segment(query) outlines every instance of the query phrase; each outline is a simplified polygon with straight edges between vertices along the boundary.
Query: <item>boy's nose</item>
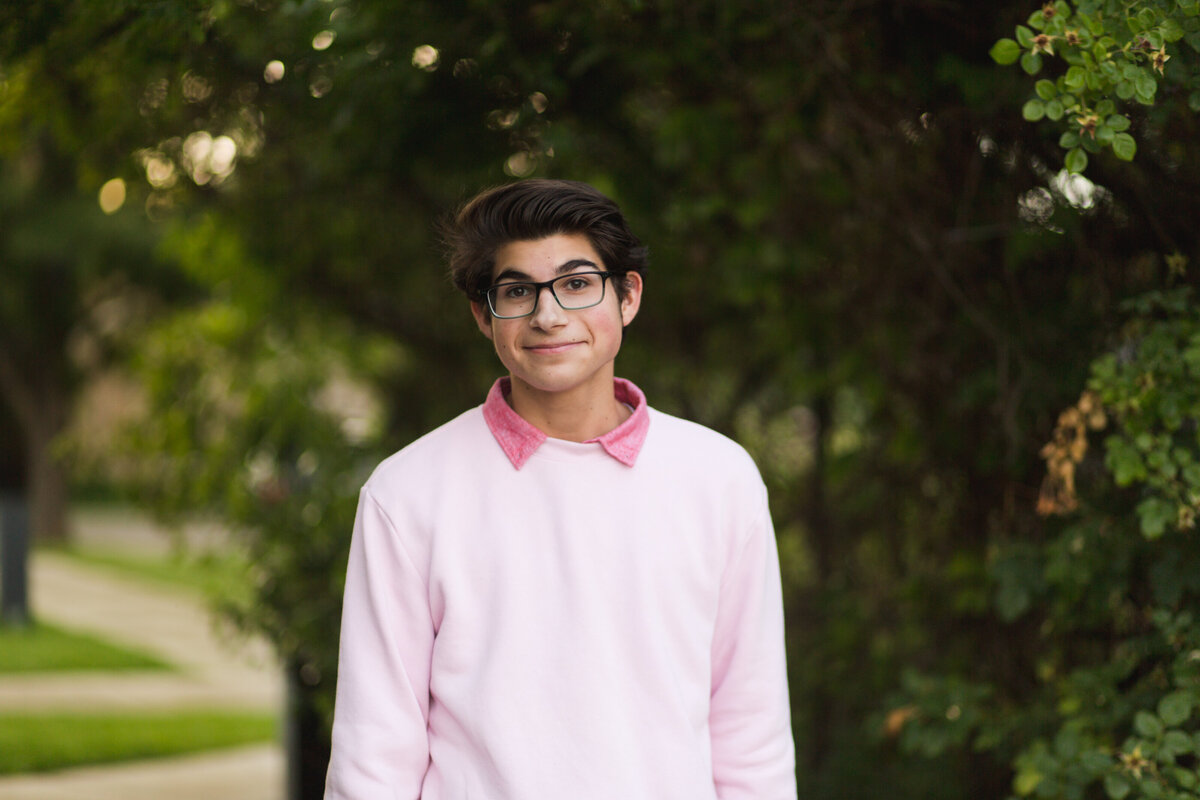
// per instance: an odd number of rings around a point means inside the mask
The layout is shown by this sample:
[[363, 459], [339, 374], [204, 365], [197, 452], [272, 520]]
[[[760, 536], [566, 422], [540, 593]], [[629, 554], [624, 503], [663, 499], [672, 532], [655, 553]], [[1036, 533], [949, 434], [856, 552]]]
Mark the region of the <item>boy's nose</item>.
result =
[[[552, 327], [565, 322], [565, 311], [559, 303], [550, 286], [544, 286], [539, 289], [534, 312], [531, 316], [531, 322], [540, 327]], [[550, 295], [543, 298], [543, 294]]]

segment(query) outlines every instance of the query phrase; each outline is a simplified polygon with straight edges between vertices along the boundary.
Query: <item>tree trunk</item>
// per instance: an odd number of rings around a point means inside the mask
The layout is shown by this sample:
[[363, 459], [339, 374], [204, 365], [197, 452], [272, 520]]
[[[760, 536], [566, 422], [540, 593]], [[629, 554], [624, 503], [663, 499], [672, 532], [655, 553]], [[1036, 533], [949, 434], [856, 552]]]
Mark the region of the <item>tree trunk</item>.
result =
[[330, 757], [330, 738], [315, 702], [318, 689], [313, 677], [309, 675], [300, 659], [294, 659], [286, 666], [288, 695], [286, 722], [287, 800], [323, 800], [325, 779]]
[[44, 370], [38, 375], [31, 375], [6, 353], [0, 351], [0, 396], [12, 410], [24, 437], [24, 489], [28, 504], [31, 539], [41, 542], [64, 542], [68, 536], [67, 511], [69, 499], [68, 481], [64, 465], [54, 452], [55, 442], [66, 427], [68, 414], [69, 390], [56, 379], [52, 371]]
[[30, 530], [33, 540], [42, 543], [60, 543], [68, 540], [68, 522], [69, 488], [65, 467], [54, 451], [55, 442], [65, 427], [65, 413], [49, 408], [37, 425], [26, 429], [27, 443], [27, 495], [29, 507]]

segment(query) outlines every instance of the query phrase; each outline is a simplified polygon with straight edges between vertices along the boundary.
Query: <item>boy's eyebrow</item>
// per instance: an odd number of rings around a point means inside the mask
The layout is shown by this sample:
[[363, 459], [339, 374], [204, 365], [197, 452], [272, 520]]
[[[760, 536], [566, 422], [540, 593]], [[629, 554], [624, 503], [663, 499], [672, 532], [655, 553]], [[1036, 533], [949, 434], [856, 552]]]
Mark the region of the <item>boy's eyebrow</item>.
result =
[[[577, 258], [568, 261], [555, 268], [555, 275], [561, 275], [582, 267], [591, 267], [595, 269], [599, 269], [598, 265], [587, 259]], [[514, 268], [506, 268], [494, 278], [494, 283], [506, 281], [533, 281], [530, 275]]]

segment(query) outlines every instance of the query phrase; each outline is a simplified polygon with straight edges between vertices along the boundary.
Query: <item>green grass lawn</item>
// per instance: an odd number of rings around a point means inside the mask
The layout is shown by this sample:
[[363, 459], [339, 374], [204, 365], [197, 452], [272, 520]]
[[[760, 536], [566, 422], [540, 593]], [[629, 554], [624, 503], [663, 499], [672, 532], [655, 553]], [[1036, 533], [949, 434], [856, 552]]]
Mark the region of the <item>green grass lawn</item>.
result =
[[[275, 740], [278, 736], [278, 714], [232, 710], [199, 710], [186, 708], [137, 712], [80, 712], [0, 711], [0, 775], [57, 770], [76, 766], [104, 764], [182, 754]], [[0, 626], [0, 681], [4, 674], [96, 670], [158, 670], [174, 668], [154, 657], [90, 636], [43, 623], [22, 629]], [[175, 589], [202, 603], [209, 597], [245, 590], [245, 559], [226, 553], [205, 557], [186, 555], [150, 555], [97, 549], [67, 548], [58, 551], [82, 564], [131, 580]]]
[[37, 624], [24, 628], [0, 626], [0, 674], [89, 670], [123, 670], [170, 669], [169, 665], [147, 654], [107, 642], [91, 635], [69, 631], [47, 624]]
[[246, 567], [245, 559], [235, 554], [192, 555], [181, 553], [165, 555], [141, 555], [124, 552], [72, 547], [59, 551], [82, 564], [103, 569], [119, 576], [132, 578], [164, 587], [183, 590], [204, 596], [229, 596], [231, 592], [245, 592], [244, 578]]
[[277, 735], [277, 722], [273, 714], [261, 713], [181, 711], [130, 714], [0, 713], [0, 775], [56, 770], [70, 767], [159, 757], [274, 740]]

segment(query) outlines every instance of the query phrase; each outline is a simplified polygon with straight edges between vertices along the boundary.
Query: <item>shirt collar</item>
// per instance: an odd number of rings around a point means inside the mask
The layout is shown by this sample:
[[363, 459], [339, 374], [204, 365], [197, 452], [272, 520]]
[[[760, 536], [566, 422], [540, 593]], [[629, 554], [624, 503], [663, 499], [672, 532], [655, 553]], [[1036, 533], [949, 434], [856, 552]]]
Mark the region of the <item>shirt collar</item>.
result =
[[[483, 415], [492, 434], [515, 468], [520, 469], [547, 438], [546, 434], [517, 414], [506, 401], [512, 390], [510, 378], [504, 377], [494, 383], [483, 405]], [[633, 413], [622, 423], [610, 431], [587, 442], [600, 444], [611, 457], [630, 467], [634, 465], [647, 434], [649, 426], [649, 416], [645, 397], [641, 390], [628, 380], [616, 378], [614, 382], [614, 396], [620, 402], [632, 407]]]

